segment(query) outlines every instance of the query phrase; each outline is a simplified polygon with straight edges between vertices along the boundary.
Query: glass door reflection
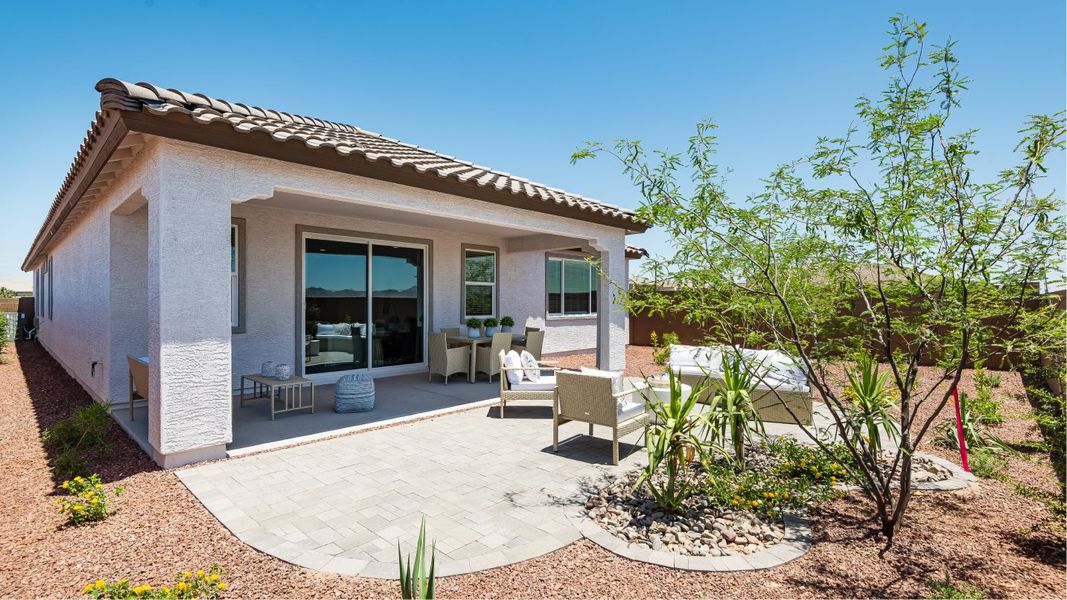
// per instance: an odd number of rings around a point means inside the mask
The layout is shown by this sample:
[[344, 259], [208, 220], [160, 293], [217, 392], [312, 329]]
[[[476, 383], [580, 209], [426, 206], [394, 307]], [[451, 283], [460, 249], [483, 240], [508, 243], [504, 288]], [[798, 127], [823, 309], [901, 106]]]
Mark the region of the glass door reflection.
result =
[[372, 352], [372, 367], [379, 367], [423, 363], [424, 250], [420, 248], [374, 244], [372, 248], [371, 270], [372, 294], [371, 306], [373, 327]]
[[367, 286], [368, 270], [368, 244], [333, 240], [305, 239], [305, 372], [309, 374], [367, 368], [368, 304]]

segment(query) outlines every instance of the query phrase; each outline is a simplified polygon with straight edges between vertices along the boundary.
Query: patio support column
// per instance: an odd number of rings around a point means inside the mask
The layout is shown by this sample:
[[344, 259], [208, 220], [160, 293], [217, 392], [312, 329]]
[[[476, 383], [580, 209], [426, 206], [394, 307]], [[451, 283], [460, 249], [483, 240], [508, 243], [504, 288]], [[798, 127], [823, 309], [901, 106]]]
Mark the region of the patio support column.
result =
[[611, 282], [628, 286], [624, 236], [620, 233], [617, 239], [604, 240], [594, 245], [598, 251], [602, 269], [606, 275], [599, 281], [597, 305], [597, 365], [599, 369], [614, 370], [621, 370], [625, 369], [627, 336], [627, 315], [624, 309], [615, 302], [615, 289]]
[[212, 172], [210, 164], [183, 156], [163, 154], [146, 178], [143, 191], [148, 203], [148, 350], [150, 362], [149, 439], [156, 462], [166, 468], [225, 456], [225, 445], [232, 440], [231, 423], [230, 279], [229, 252], [231, 204], [226, 190], [227, 178], [224, 173]]

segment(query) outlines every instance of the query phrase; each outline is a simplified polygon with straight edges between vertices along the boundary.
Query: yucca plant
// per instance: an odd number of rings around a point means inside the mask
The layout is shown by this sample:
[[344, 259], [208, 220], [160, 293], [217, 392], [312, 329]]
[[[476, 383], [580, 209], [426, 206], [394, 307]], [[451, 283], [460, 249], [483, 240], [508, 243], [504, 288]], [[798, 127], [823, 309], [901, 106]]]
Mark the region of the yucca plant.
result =
[[435, 578], [434, 571], [435, 553], [436, 543], [432, 543], [429, 561], [428, 574], [425, 557], [425, 517], [422, 518], [413, 564], [409, 553], [407, 562], [405, 562], [398, 541], [398, 560], [400, 568], [400, 578], [402, 599], [429, 599], [434, 598]]
[[881, 372], [878, 364], [869, 354], [861, 354], [857, 359], [856, 367], [846, 369], [847, 382], [844, 393], [852, 402], [846, 412], [847, 429], [855, 445], [860, 447], [859, 436], [865, 436], [868, 441], [868, 446], [876, 457], [883, 449], [882, 432], [893, 441], [899, 436], [899, 429], [895, 417], [888, 411], [897, 404], [889, 385], [890, 372]]
[[758, 383], [756, 376], [757, 371], [763, 364], [752, 366], [738, 352], [728, 354], [724, 353], [722, 361], [722, 380], [718, 381], [716, 390], [709, 400], [706, 414], [712, 441], [720, 444], [727, 440], [731, 443], [736, 467], [743, 469], [745, 465], [745, 444], [752, 442], [757, 434], [763, 435], [765, 431], [760, 415], [755, 409], [752, 397], [752, 392]]
[[[960, 414], [960, 420], [963, 432], [963, 437], [968, 450], [978, 450], [983, 449], [998, 452], [1010, 452], [1011, 448], [1002, 440], [990, 431], [984, 419], [973, 412], [969, 397], [965, 392], [959, 394]], [[954, 420], [947, 420], [940, 423], [937, 428], [941, 435], [934, 441], [940, 445], [952, 449], [959, 450], [958, 434]]]
[[[705, 445], [696, 432], [701, 426], [708, 425], [704, 414], [692, 414], [700, 396], [706, 389], [706, 379], [694, 386], [688, 396], [683, 397], [681, 381], [672, 370], [668, 370], [670, 397], [669, 402], [662, 402], [646, 388], [639, 388], [649, 410], [656, 418], [656, 422], [649, 425], [646, 441], [648, 464], [637, 479], [634, 490], [646, 485], [657, 504], [667, 512], [679, 512], [685, 501], [693, 492], [696, 486], [687, 472], [691, 457], [705, 459]], [[666, 471], [664, 478], [655, 477], [661, 469]]]

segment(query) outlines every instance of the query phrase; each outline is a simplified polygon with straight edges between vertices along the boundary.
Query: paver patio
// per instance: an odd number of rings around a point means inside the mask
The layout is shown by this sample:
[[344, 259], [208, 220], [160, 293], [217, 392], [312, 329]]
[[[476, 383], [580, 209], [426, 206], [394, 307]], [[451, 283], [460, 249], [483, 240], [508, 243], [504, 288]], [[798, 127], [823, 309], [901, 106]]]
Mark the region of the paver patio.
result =
[[587, 431], [585, 424], [571, 423], [562, 427], [559, 454], [551, 449], [551, 410], [548, 403], [508, 406], [505, 420], [497, 418], [497, 408], [480, 408], [431, 419], [195, 467], [177, 471], [178, 477], [230, 531], [249, 545], [289, 562], [319, 570], [381, 578], [397, 578], [397, 540], [405, 551], [413, 550], [422, 516], [426, 517], [428, 537], [437, 541], [437, 573], [446, 575], [477, 571], [533, 558], [576, 541], [581, 535], [565, 516], [566, 508], [584, 502], [586, 489], [644, 462], [640, 431], [625, 437], [619, 467], [610, 466], [610, 440], [579, 435]]

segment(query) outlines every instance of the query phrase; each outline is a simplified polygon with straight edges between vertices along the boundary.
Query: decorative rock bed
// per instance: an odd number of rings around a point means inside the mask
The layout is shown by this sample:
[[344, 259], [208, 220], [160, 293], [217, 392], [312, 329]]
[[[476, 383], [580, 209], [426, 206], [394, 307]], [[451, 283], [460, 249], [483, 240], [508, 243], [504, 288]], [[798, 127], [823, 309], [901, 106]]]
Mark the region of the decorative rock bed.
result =
[[620, 540], [644, 548], [694, 556], [726, 556], [751, 554], [781, 541], [786, 536], [783, 523], [749, 511], [722, 511], [710, 506], [707, 500], [694, 496], [687, 502], [685, 511], [678, 515], [666, 513], [643, 491], [634, 496], [631, 492], [640, 471], [634, 471], [617, 479], [588, 498], [585, 505], [589, 518]]

